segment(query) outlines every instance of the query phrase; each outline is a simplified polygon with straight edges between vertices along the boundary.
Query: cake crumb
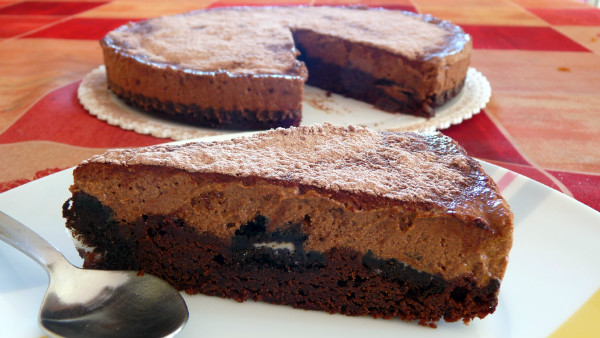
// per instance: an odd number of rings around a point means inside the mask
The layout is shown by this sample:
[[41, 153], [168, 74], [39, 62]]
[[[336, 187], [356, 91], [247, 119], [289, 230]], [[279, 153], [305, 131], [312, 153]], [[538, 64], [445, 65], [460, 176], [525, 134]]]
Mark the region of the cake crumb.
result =
[[558, 69], [557, 67], [558, 71], [565, 72], [569, 72], [572, 70], [568, 67], [558, 67]]
[[429, 327], [435, 329], [437, 328], [437, 324], [433, 322], [429, 322], [423, 319], [422, 319], [417, 323], [421, 326], [424, 326]]

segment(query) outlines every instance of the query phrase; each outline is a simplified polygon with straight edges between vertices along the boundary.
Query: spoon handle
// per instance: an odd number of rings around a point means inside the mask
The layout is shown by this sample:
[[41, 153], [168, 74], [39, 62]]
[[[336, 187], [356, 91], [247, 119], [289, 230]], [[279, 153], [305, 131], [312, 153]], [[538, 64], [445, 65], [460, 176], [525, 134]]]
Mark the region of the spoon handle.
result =
[[36, 233], [21, 223], [11, 217], [0, 211], [0, 239], [26, 254], [37, 262], [50, 272], [53, 266], [58, 265], [62, 265], [67, 262], [61, 253], [54, 247]]

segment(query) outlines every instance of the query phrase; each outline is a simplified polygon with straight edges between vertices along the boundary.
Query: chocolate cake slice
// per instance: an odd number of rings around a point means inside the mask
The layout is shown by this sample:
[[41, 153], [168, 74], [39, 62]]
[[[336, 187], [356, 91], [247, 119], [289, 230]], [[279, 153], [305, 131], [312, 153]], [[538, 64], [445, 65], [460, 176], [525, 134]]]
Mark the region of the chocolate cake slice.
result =
[[459, 27], [431, 16], [392, 10], [325, 6], [321, 7], [267, 7], [219, 8], [151, 19], [122, 26], [106, 35], [101, 41], [108, 84], [111, 91], [130, 104], [156, 114], [198, 125], [219, 128], [250, 129], [297, 126], [300, 122], [305, 83], [371, 103], [382, 110], [430, 117], [434, 115], [434, 109], [456, 95], [463, 87], [470, 61], [472, 46], [471, 38]]
[[86, 268], [139, 270], [160, 276], [181, 290], [241, 300], [251, 299], [334, 313], [414, 320], [426, 325], [442, 319], [453, 321], [484, 317], [496, 308], [499, 290], [512, 242], [513, 216], [493, 181], [482, 171], [481, 166], [451, 139], [438, 133], [399, 133], [325, 124], [269, 131], [228, 141], [112, 150], [83, 162], [75, 169], [72, 196], [64, 205], [65, 226], [89, 249], [80, 251]]

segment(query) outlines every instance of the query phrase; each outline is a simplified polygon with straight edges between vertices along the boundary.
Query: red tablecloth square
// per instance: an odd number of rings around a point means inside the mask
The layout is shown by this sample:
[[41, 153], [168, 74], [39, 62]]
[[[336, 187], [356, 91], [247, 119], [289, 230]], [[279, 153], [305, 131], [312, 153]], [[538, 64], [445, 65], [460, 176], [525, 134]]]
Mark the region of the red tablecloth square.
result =
[[598, 194], [598, 187], [600, 187], [600, 175], [593, 175], [581, 173], [571, 173], [555, 171], [548, 171], [560, 181], [567, 186], [573, 195], [574, 198], [600, 212], [600, 194]]
[[50, 16], [37, 16], [33, 17], [13, 16], [8, 16], [0, 18], [0, 38], [8, 38], [13, 37], [38, 29], [54, 22], [61, 18]]
[[73, 18], [26, 36], [28, 38], [44, 38], [67, 39], [83, 39], [98, 40], [105, 36], [110, 31], [131, 21], [136, 21], [141, 19], [102, 18]]
[[511, 143], [500, 131], [490, 118], [483, 112], [474, 116], [474, 117], [459, 124], [442, 131], [446, 135], [451, 137], [457, 141], [468, 153], [471, 156], [487, 160], [492, 160], [503, 161], [517, 164], [530, 165], [520, 154]]
[[488, 26], [462, 25], [461, 27], [472, 36], [474, 49], [493, 49], [516, 50], [551, 51], [562, 51], [589, 52], [589, 50], [565, 36], [550, 27], [501, 26]]
[[535, 8], [528, 8], [529, 11], [552, 25], [561, 25], [584, 26], [600, 26], [600, 10], [595, 8], [583, 9], [563, 9]]
[[81, 82], [77, 82], [59, 88], [47, 94], [5, 131], [0, 136], [0, 144], [37, 140], [42, 140], [93, 148], [129, 147], [134, 146], [145, 146], [172, 141], [168, 139], [162, 139], [125, 130], [102, 121], [91, 115], [82, 107], [77, 98], [77, 88]]
[[0, 14], [11, 15], [74, 15], [99, 6], [104, 4], [107, 2], [63, 2], [39, 1], [41, 2], [33, 1], [23, 1], [15, 4], [0, 8]]

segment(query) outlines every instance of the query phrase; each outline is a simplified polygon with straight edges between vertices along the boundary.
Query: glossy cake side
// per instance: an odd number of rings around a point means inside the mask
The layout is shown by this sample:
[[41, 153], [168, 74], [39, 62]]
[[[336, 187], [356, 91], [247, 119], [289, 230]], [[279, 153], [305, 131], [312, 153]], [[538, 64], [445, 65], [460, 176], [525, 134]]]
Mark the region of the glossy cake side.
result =
[[[97, 248], [96, 252], [84, 254], [86, 267], [143, 270], [163, 277], [181, 289], [243, 300], [249, 298], [313, 309], [350, 314], [416, 319], [426, 323], [444, 318], [449, 321], [482, 317], [494, 310], [512, 239], [512, 215], [489, 177], [452, 141], [438, 134], [400, 134], [329, 126], [298, 128], [268, 132], [252, 138], [220, 143], [113, 151], [84, 163], [76, 169], [72, 200], [64, 205], [67, 225], [85, 244]], [[394, 177], [381, 177], [381, 171], [392, 172]], [[296, 163], [289, 163], [287, 156], [298, 157]], [[415, 163], [416, 159], [430, 164]]]

